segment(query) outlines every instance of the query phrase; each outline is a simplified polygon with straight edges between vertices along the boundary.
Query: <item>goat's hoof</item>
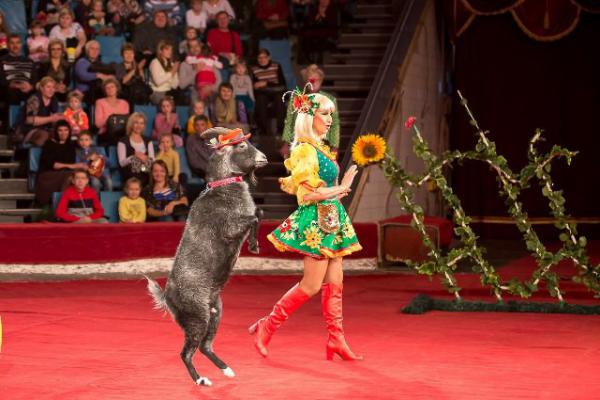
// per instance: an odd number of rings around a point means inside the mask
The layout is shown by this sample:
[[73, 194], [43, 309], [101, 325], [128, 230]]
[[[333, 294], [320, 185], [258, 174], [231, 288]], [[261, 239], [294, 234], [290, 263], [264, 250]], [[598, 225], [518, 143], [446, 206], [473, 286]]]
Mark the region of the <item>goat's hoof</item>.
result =
[[206, 377], [200, 377], [196, 380], [196, 384], [199, 385], [208, 386], [212, 386], [212, 382]]
[[226, 367], [228, 368], [222, 369], [223, 374], [227, 377], [231, 378], [235, 377], [235, 374], [233, 370], [229, 367]]
[[259, 254], [260, 250], [258, 245], [254, 246], [250, 246], [248, 247], [248, 251], [253, 254]]

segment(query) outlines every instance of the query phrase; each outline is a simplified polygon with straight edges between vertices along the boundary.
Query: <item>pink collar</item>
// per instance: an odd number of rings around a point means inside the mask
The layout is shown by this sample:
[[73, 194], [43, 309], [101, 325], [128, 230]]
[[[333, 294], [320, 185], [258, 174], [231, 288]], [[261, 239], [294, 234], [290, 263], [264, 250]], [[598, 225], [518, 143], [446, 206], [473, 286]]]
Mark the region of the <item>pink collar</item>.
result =
[[228, 185], [228, 184], [242, 182], [243, 178], [240, 176], [234, 176], [236, 177], [231, 177], [211, 182], [208, 183], [207, 186], [209, 189], [213, 189], [217, 187]]

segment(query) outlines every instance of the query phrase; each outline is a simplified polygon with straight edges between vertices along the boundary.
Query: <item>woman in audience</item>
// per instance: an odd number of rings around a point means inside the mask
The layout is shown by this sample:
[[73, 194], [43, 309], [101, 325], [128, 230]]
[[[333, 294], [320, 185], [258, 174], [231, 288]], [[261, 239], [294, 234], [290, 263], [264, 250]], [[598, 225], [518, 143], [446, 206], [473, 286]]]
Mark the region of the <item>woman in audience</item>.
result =
[[63, 42], [67, 50], [68, 59], [72, 62], [81, 55], [82, 51], [87, 39], [83, 28], [79, 23], [75, 21], [74, 15], [70, 8], [62, 8], [59, 13], [59, 23], [50, 31], [49, 38], [52, 39], [58, 39]]
[[149, 184], [143, 189], [142, 196], [145, 200], [147, 205], [147, 221], [174, 221], [185, 220], [189, 211], [188, 202], [183, 186], [168, 178], [168, 168], [162, 159], [152, 162], [151, 177]]
[[43, 147], [41, 153], [38, 172], [36, 183], [36, 199], [37, 203], [44, 206], [50, 203], [53, 192], [57, 192], [62, 191], [70, 178], [73, 170], [87, 168], [87, 164], [78, 164], [75, 162], [76, 158], [76, 146], [70, 139], [71, 133], [69, 125], [66, 121], [58, 121], [55, 126], [54, 138], [47, 141]]
[[211, 109], [212, 122], [214, 126], [226, 127], [231, 129], [240, 128], [246, 132], [248, 129], [248, 121], [246, 111], [243, 103], [236, 100], [233, 94], [233, 86], [229, 83], [225, 82], [220, 84], [217, 97], [214, 100]]
[[62, 102], [66, 101], [66, 97], [68, 92], [71, 81], [71, 64], [67, 61], [64, 43], [58, 39], [49, 40], [48, 51], [49, 49], [49, 60], [40, 65], [40, 76], [47, 76], [53, 78], [56, 83], [55, 89], [57, 99]]
[[255, 8], [256, 10], [256, 19], [258, 20], [257, 33], [259, 37], [268, 37], [274, 39], [285, 39], [288, 35], [288, 19], [290, 15], [289, 6], [286, 0], [257, 0]]
[[145, 115], [136, 111], [128, 118], [126, 129], [127, 136], [119, 140], [117, 147], [118, 159], [122, 180], [126, 181], [133, 176], [141, 181], [144, 187], [149, 181], [150, 166], [155, 156], [154, 148], [152, 142], [148, 139], [144, 137], [145, 126], [147, 122]]
[[132, 110], [135, 104], [145, 104], [151, 92], [150, 88], [145, 82], [145, 75], [144, 68], [146, 64], [146, 59], [142, 58], [138, 64], [135, 59], [135, 51], [133, 45], [129, 43], [125, 43], [122, 48], [121, 53], [124, 62], [115, 66], [116, 77], [119, 81], [123, 90], [123, 98], [128, 101]]
[[106, 133], [108, 117], [112, 115], [128, 115], [130, 110], [128, 102], [117, 97], [120, 87], [119, 82], [114, 78], [110, 78], [105, 80], [102, 85], [105, 97], [96, 101], [95, 106], [95, 116], [94, 114], [95, 125], [98, 130], [98, 134], [101, 138]]
[[8, 37], [10, 33], [10, 31], [6, 22], [4, 13], [0, 12], [0, 56], [3, 56], [8, 53]]
[[127, 32], [132, 33], [135, 26], [144, 22], [145, 16], [142, 8], [137, 0], [108, 0], [107, 5], [107, 9], [111, 23], [116, 29], [118, 34], [123, 34]]
[[170, 92], [177, 90], [179, 84], [178, 77], [179, 62], [173, 60], [173, 45], [165, 41], [160, 41], [157, 47], [157, 55], [155, 59], [153, 59], [149, 66], [150, 76], [150, 87], [152, 88], [153, 92], [150, 98], [151, 102], [156, 105]]
[[48, 140], [53, 124], [66, 118], [59, 111], [59, 106], [58, 101], [55, 95], [56, 83], [51, 77], [43, 77], [37, 85], [37, 91], [32, 95], [28, 99], [25, 106], [25, 121], [22, 127], [22, 132], [25, 136], [24, 143], [29, 143], [35, 146], [42, 146]]

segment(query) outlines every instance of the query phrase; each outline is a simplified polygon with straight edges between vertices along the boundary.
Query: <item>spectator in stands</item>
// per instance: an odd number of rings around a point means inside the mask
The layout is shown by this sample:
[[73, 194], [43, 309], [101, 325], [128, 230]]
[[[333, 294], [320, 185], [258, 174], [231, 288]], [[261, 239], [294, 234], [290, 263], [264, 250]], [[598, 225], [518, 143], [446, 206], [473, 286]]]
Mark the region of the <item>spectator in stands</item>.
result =
[[24, 143], [29, 143], [35, 146], [43, 146], [50, 136], [53, 124], [59, 121], [64, 121], [64, 114], [59, 112], [59, 106], [57, 98], [55, 96], [55, 81], [49, 77], [43, 77], [37, 85], [38, 90], [28, 98], [25, 107], [25, 120], [23, 126], [19, 128], [20, 132], [24, 135]]
[[[271, 61], [270, 52], [266, 49], [259, 49], [257, 57], [257, 64], [251, 68], [255, 100], [255, 118], [258, 128], [260, 134], [275, 134], [270, 130], [269, 115], [274, 116], [277, 123], [277, 132], [282, 132], [284, 119], [284, 108], [281, 98], [286, 89], [286, 85], [282, 70], [278, 63]], [[272, 112], [268, 111], [271, 106]]]
[[104, 216], [104, 210], [96, 191], [92, 189], [88, 186], [89, 178], [88, 172], [83, 169], [74, 170], [71, 178], [72, 184], [66, 188], [62, 194], [56, 209], [56, 219], [63, 222], [82, 223], [108, 223], [108, 221]]
[[126, 132], [127, 136], [119, 140], [117, 147], [118, 160], [122, 179], [126, 181], [131, 177], [135, 177], [141, 181], [143, 187], [148, 183], [151, 163], [155, 156], [153, 144], [150, 140], [144, 137], [145, 126], [147, 122], [144, 114], [135, 111], [129, 118], [127, 122]]
[[79, 22], [82, 26], [87, 36], [92, 34], [91, 28], [87, 24], [92, 5], [92, 0], [79, 0], [76, 5], [74, 11], [75, 21]]
[[140, 196], [142, 188], [141, 182], [136, 178], [130, 178], [125, 182], [124, 191], [126, 195], [120, 198], [118, 208], [120, 222], [127, 223], [143, 223], [146, 219], [146, 204], [144, 199]]
[[178, 76], [179, 62], [173, 60], [173, 45], [165, 40], [158, 43], [157, 52], [157, 56], [152, 61], [149, 66], [150, 78], [150, 86], [153, 92], [150, 98], [151, 102], [157, 105], [166, 95], [175, 95], [179, 84]]
[[[216, 15], [217, 27], [209, 30], [207, 36], [207, 41], [213, 53], [219, 57], [219, 59], [223, 64], [226, 71], [237, 62], [237, 60], [243, 56], [242, 48], [239, 33], [229, 29], [229, 14], [225, 11], [221, 11]], [[205, 2], [205, 6], [209, 4], [211, 2]]]
[[125, 115], [129, 114], [129, 103], [126, 101], [117, 97], [119, 94], [119, 82], [114, 78], [106, 79], [102, 84], [102, 89], [103, 87], [105, 97], [96, 101], [96, 107], [94, 107], [94, 123], [98, 130], [98, 134], [101, 138], [106, 132], [108, 118], [112, 115]]
[[[179, 88], [182, 91], [190, 90], [190, 96], [193, 103], [198, 97], [196, 89], [196, 75], [198, 72], [200, 65], [198, 61], [202, 46], [201, 42], [197, 40], [189, 42], [188, 47], [188, 54], [180, 65], [178, 74]], [[220, 82], [220, 73], [215, 74]]]
[[152, 20], [137, 26], [135, 30], [133, 43], [136, 51], [141, 54], [146, 58], [148, 62], [153, 58], [160, 42], [170, 43], [172, 46], [176, 46], [177, 42], [176, 32], [173, 27], [168, 26], [168, 18], [166, 12], [160, 10], [154, 12]]
[[181, 169], [180, 164], [180, 160], [178, 152], [173, 149], [174, 144], [172, 135], [164, 135], [160, 138], [159, 145], [159, 152], [156, 159], [164, 161], [167, 166], [168, 174], [168, 178], [176, 183], [179, 182], [179, 178]]
[[8, 37], [8, 48], [9, 52], [0, 58], [0, 90], [6, 100], [9, 104], [18, 104], [28, 98], [33, 92], [37, 80], [35, 64], [28, 58], [22, 55], [22, 45], [20, 35], [11, 33]]
[[56, 95], [59, 101], [64, 102], [71, 82], [71, 65], [66, 58], [66, 51], [63, 42], [57, 39], [49, 40], [49, 60], [46, 62], [41, 64], [39, 70], [39, 76], [45, 77], [46, 76], [53, 78], [56, 83]]
[[331, 0], [318, 0], [316, 4], [312, 5], [309, 12], [309, 16], [304, 27], [299, 33], [299, 40], [300, 46], [299, 57], [300, 63], [316, 63], [321, 64], [323, 61], [323, 52], [331, 49], [335, 47], [335, 41], [337, 40], [339, 28], [338, 17], [338, 10], [335, 4], [331, 4]]
[[138, 0], [108, 0], [107, 5], [107, 9], [110, 21], [118, 34], [132, 33], [134, 27], [144, 22], [145, 20], [145, 16]]
[[157, 160], [152, 163], [151, 172], [151, 178], [149, 184], [143, 189], [142, 193], [147, 205], [147, 209], [148, 221], [172, 221], [185, 220], [189, 211], [188, 202], [183, 186], [169, 179], [167, 166], [162, 160]]
[[98, 147], [92, 145], [92, 134], [88, 131], [82, 131], [79, 136], [78, 141], [79, 148], [76, 149], [76, 163], [85, 164], [88, 166], [87, 171], [92, 174], [89, 178], [90, 182], [92, 188], [99, 193], [103, 186], [105, 191], [113, 191], [113, 185], [109, 169], [105, 167], [106, 160], [104, 158]]
[[[339, 146], [340, 132], [340, 126], [339, 115], [337, 106], [337, 102], [334, 96], [329, 93], [320, 90], [325, 76], [323, 70], [313, 63], [299, 71], [305, 85], [311, 83], [305, 90], [311, 93], [318, 93], [325, 96], [331, 100], [335, 107], [335, 111], [332, 114], [332, 123], [328, 131], [325, 139], [332, 150], [336, 151]], [[289, 103], [288, 106], [282, 138], [283, 142], [280, 152], [285, 159], [289, 157], [289, 146], [294, 139], [294, 128], [297, 115], [294, 111], [293, 104]]]
[[196, 56], [195, 60], [197, 67], [197, 72], [195, 78], [195, 86], [197, 95], [200, 99], [205, 101], [209, 98], [212, 97], [215, 92], [216, 85], [218, 80], [216, 75], [220, 75], [219, 70], [222, 70], [224, 66], [215, 55], [212, 54], [209, 46], [203, 46], [200, 55]]
[[94, 35], [113, 36], [116, 32], [114, 27], [112, 25], [110, 19], [107, 19], [103, 0], [93, 0], [87, 21], [87, 24]]
[[203, 0], [190, 0], [190, 9], [186, 13], [186, 24], [188, 27], [192, 27], [202, 34], [205, 32], [208, 18], [206, 13], [203, 8]]
[[38, 9], [40, 13], [37, 18], [43, 17], [45, 21], [47, 29], [50, 29], [55, 25], [59, 23], [59, 15], [61, 9], [70, 7], [69, 0], [40, 0], [38, 5]]
[[203, 138], [201, 134], [208, 129], [209, 119], [203, 115], [194, 116], [194, 124], [195, 134], [189, 137], [186, 143], [186, 150], [187, 160], [193, 173], [204, 180], [205, 178], [209, 159], [213, 153], [213, 149], [208, 141]]
[[80, 132], [89, 130], [89, 120], [87, 114], [82, 107], [83, 95], [78, 91], [76, 90], [69, 93], [67, 97], [67, 106], [64, 112], [65, 119], [69, 123], [73, 137], [71, 138], [73, 139], [79, 136]]
[[182, 17], [180, 8], [178, 0], [145, 0], [144, 5], [144, 9], [147, 15], [151, 16], [157, 11], [162, 11], [166, 13], [168, 20], [168, 25], [173, 26], [180, 25], [182, 21]]
[[292, 32], [295, 33], [299, 31], [304, 25], [309, 13], [310, 5], [313, 0], [291, 0], [291, 12], [292, 28]]
[[122, 88], [122, 97], [128, 101], [131, 110], [135, 104], [145, 104], [149, 96], [152, 92], [150, 88], [145, 81], [145, 73], [144, 68], [146, 64], [146, 59], [141, 59], [139, 63], [135, 61], [135, 53], [133, 45], [129, 43], [125, 43], [122, 48], [121, 53], [123, 62], [115, 66], [116, 77], [120, 83]]
[[70, 8], [62, 8], [59, 13], [59, 23], [50, 31], [49, 38], [52, 39], [58, 39], [63, 42], [67, 50], [67, 58], [72, 62], [81, 55], [87, 39], [83, 28], [79, 23], [74, 21], [74, 15]]
[[34, 20], [30, 26], [30, 34], [27, 40], [28, 51], [29, 57], [34, 63], [39, 63], [47, 61], [49, 55], [48, 50], [49, 39], [45, 34], [44, 28], [42, 23], [38, 20]]
[[57, 121], [55, 128], [54, 138], [47, 141], [42, 148], [36, 182], [36, 199], [37, 203], [44, 206], [50, 204], [52, 193], [62, 191], [64, 187], [68, 182], [73, 170], [87, 168], [87, 164], [78, 164], [75, 162], [76, 158], [76, 148], [74, 143], [70, 139], [71, 134], [69, 126], [66, 121]]
[[[187, 123], [186, 130], [187, 135], [190, 136], [196, 133], [195, 124], [195, 118], [198, 116], [205, 116], [207, 115], [204, 101], [200, 100], [196, 100], [193, 104], [189, 119]], [[206, 122], [208, 128], [213, 128], [212, 124], [207, 118]]]
[[253, 114], [255, 102], [252, 80], [249, 75], [246, 63], [242, 59], [234, 66], [234, 73], [230, 78], [230, 82], [233, 88], [236, 100], [240, 101], [243, 103], [248, 114]]
[[158, 141], [165, 135], [172, 135], [176, 147], [183, 147], [183, 138], [178, 134], [182, 131], [178, 121], [178, 117], [175, 111], [176, 109], [174, 99], [170, 96], [166, 96], [159, 102], [159, 111], [156, 115], [154, 121], [152, 135], [152, 139]]
[[248, 131], [248, 123], [247, 114], [243, 103], [236, 100], [233, 94], [233, 88], [231, 84], [227, 82], [224, 82], [219, 85], [218, 94], [211, 105], [210, 114], [212, 118], [212, 122], [214, 126], [226, 127], [231, 129], [240, 128], [245, 131]]
[[280, 39], [287, 38], [288, 34], [288, 27], [289, 9], [286, 0], [257, 0], [256, 5], [256, 18], [259, 24], [257, 33], [259, 37], [268, 37], [274, 39]]
[[8, 53], [8, 37], [10, 33], [10, 31], [6, 22], [4, 13], [0, 12], [0, 57], [3, 56]]
[[216, 22], [217, 17], [220, 12], [225, 12], [227, 15], [229, 20], [235, 19], [236, 15], [228, 0], [205, 0], [203, 4], [203, 8], [207, 16], [208, 21]]
[[181, 57], [185, 57], [189, 51], [189, 47], [191, 43], [199, 41], [198, 35], [198, 31], [193, 27], [185, 27], [184, 35], [184, 39], [179, 44], [178, 50]]
[[[100, 43], [93, 39], [85, 44], [85, 56], [80, 58], [74, 65], [74, 72], [75, 88], [84, 94], [86, 104], [93, 104], [97, 98], [101, 97], [101, 82], [111, 78], [114, 79], [114, 75], [109, 73], [111, 69], [100, 63]], [[103, 72], [95, 72], [97, 71], [105, 71]]]

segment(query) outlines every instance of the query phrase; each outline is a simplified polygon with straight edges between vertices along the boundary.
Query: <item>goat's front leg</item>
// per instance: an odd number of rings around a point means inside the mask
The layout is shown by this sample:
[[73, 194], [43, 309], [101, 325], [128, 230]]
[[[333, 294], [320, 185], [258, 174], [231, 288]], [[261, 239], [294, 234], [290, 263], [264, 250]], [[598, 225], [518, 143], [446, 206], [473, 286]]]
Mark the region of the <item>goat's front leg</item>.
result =
[[242, 216], [226, 222], [223, 227], [223, 238], [227, 241], [231, 242], [242, 239], [243, 240], [248, 233], [249, 230], [252, 229], [253, 225], [258, 223], [258, 218], [255, 216]]
[[255, 215], [257, 220], [252, 224], [250, 232], [248, 239], [248, 249], [251, 253], [255, 254], [259, 254], [258, 232], [261, 218], [262, 220], [263, 212], [261, 209], [257, 208]]

